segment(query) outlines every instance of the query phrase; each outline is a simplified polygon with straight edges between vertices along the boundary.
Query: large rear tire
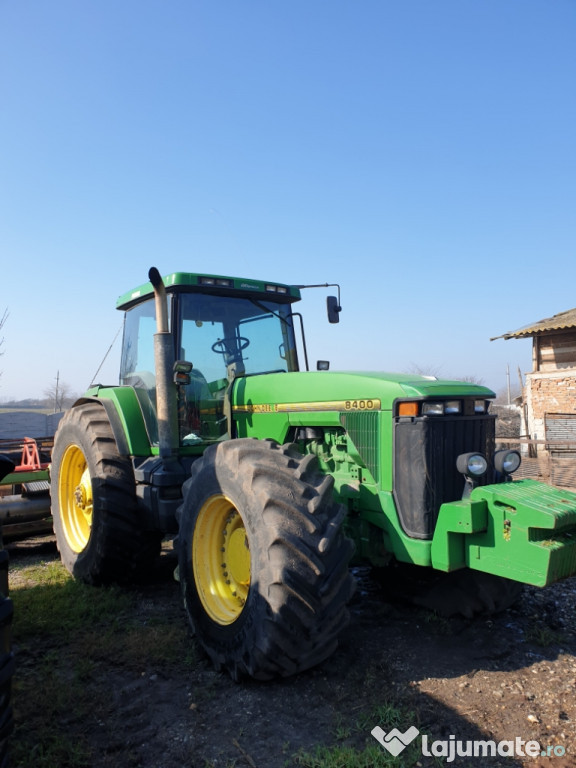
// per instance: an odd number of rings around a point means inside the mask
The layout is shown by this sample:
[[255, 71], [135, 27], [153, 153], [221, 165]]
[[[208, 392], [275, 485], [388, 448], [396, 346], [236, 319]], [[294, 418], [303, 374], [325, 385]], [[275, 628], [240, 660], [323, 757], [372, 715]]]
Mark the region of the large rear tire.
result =
[[76, 579], [95, 585], [126, 581], [132, 577], [143, 563], [151, 561], [159, 549], [160, 539], [158, 533], [142, 530], [138, 512], [133, 469], [129, 459], [119, 454], [110, 423], [104, 408], [97, 403], [89, 402], [70, 409], [61, 420], [56, 434], [52, 456], [51, 483], [52, 515], [57, 544], [64, 565]]
[[238, 439], [211, 446], [192, 468], [191, 476], [184, 485], [184, 501], [178, 512], [180, 526], [178, 539], [179, 571], [185, 609], [196, 637], [218, 670], [224, 667], [236, 681], [247, 675], [260, 680], [291, 675], [317, 665], [333, 653], [338, 643], [338, 636], [348, 621], [347, 605], [355, 586], [347, 565], [354, 547], [340, 529], [346, 511], [332, 500], [333, 478], [319, 473], [315, 456], [303, 456], [292, 446], [282, 446], [269, 440]]

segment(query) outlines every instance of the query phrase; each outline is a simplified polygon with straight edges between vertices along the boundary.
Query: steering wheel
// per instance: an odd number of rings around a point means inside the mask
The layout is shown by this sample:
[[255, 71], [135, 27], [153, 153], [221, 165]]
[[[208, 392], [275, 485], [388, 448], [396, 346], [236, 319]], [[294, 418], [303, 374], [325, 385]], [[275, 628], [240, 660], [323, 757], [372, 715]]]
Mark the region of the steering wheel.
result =
[[213, 352], [224, 355], [234, 356], [249, 346], [250, 340], [247, 338], [239, 336], [240, 337], [227, 337], [219, 340], [214, 343], [211, 348]]

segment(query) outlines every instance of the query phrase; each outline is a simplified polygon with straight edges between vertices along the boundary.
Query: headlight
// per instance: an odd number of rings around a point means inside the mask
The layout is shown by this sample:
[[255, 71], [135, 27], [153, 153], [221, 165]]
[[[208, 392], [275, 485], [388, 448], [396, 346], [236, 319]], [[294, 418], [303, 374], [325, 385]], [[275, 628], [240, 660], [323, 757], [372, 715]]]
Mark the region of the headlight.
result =
[[521, 456], [516, 450], [500, 450], [494, 453], [494, 466], [497, 472], [504, 474], [511, 474], [517, 470], [521, 463]]
[[439, 415], [443, 415], [444, 411], [444, 402], [423, 402], [422, 407], [422, 415], [431, 415], [435, 416]]
[[457, 459], [457, 468], [460, 473], [473, 477], [480, 477], [485, 474], [488, 468], [488, 463], [485, 457], [479, 453], [469, 453], [465, 454], [461, 454]]
[[422, 404], [422, 415], [436, 416], [458, 414], [462, 412], [462, 402], [458, 400], [454, 400], [452, 401], [424, 402]]

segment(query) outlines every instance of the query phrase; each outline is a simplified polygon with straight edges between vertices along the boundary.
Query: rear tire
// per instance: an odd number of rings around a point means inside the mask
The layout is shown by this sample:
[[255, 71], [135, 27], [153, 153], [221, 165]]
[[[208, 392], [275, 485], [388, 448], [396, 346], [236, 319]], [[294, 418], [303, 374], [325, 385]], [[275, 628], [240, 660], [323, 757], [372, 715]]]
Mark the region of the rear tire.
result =
[[52, 515], [57, 544], [64, 565], [76, 579], [95, 585], [126, 581], [135, 575], [138, 568], [152, 561], [159, 548], [161, 538], [157, 532], [142, 531], [138, 512], [133, 469], [129, 459], [119, 454], [110, 423], [104, 408], [97, 403], [89, 402], [70, 409], [61, 420], [56, 434], [52, 456], [51, 483]]
[[346, 512], [332, 498], [333, 478], [319, 473], [315, 456], [303, 456], [292, 446], [282, 446], [269, 440], [238, 439], [211, 446], [195, 464], [183, 490], [184, 501], [179, 510], [179, 571], [185, 610], [197, 638], [218, 670], [224, 667], [236, 681], [247, 675], [260, 680], [291, 675], [316, 665], [328, 657], [337, 648], [339, 634], [348, 622], [347, 604], [355, 585], [347, 566], [353, 547], [340, 528]]

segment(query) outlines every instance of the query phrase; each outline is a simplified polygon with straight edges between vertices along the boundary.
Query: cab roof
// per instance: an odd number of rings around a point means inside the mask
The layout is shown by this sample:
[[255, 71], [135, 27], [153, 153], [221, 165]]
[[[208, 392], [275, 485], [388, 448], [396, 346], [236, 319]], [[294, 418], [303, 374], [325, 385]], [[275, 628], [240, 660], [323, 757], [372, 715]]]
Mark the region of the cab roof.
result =
[[[181, 272], [174, 272], [162, 277], [167, 292], [198, 292], [206, 294], [233, 296], [233, 295], [272, 300], [281, 303], [290, 303], [300, 300], [301, 294], [297, 287], [274, 282], [270, 282], [251, 279], [197, 273]], [[120, 296], [116, 303], [116, 309], [125, 310], [153, 296], [154, 290], [150, 281]]]

